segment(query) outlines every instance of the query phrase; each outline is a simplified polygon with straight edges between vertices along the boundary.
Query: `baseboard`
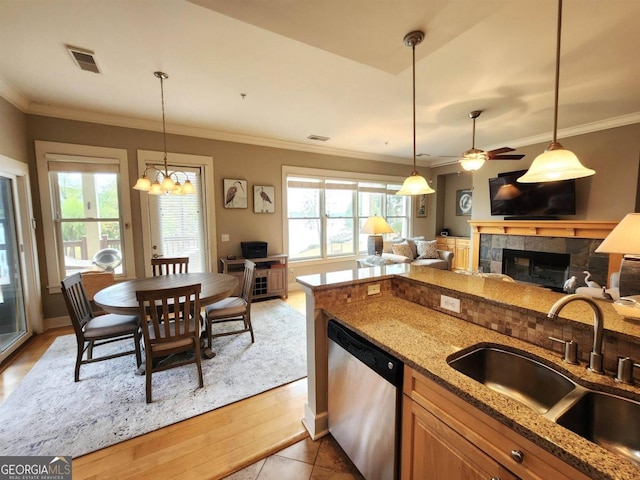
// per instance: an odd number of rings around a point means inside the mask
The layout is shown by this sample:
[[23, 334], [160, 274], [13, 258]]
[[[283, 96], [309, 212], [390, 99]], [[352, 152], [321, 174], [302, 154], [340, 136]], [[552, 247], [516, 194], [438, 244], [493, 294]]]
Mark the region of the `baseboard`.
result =
[[71, 322], [69, 316], [62, 316], [64, 317], [45, 318], [43, 324], [45, 331], [53, 328], [57, 328], [71, 325]]

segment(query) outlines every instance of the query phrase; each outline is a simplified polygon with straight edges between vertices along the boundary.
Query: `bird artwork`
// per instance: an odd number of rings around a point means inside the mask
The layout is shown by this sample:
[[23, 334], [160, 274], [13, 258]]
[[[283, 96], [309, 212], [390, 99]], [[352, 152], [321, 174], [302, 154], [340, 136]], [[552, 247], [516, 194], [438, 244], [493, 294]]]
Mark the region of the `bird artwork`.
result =
[[591, 279], [591, 275], [589, 271], [583, 271], [584, 275], [586, 273], [584, 281], [587, 286], [591, 288], [595, 288], [599, 289], [602, 288], [598, 283], [592, 280]]
[[273, 202], [275, 193], [274, 187], [270, 186], [260, 186], [256, 185], [254, 188], [254, 213], [274, 213], [275, 211]]
[[226, 208], [242, 208], [246, 207], [246, 195], [244, 196], [245, 200], [244, 205], [238, 205], [234, 204], [234, 200], [239, 196], [238, 191], [238, 185], [240, 188], [241, 192], [247, 194], [241, 181], [237, 180], [226, 190], [225, 205]]
[[265, 192], [263, 187], [260, 187], [260, 196], [262, 200], [263, 209], [261, 210], [266, 211], [266, 204], [272, 204], [272, 202], [267, 193]]
[[575, 290], [577, 283], [577, 278], [576, 276], [572, 276], [566, 280], [563, 287], [563, 290], [568, 293], [573, 293]]

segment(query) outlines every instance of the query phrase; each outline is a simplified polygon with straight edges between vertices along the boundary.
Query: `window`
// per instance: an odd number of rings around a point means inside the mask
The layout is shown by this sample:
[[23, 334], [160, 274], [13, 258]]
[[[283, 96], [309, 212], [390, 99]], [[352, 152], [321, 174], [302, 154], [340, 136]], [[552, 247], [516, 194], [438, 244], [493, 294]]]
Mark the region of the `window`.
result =
[[394, 235], [407, 236], [410, 226], [410, 197], [394, 195], [401, 187], [402, 180], [368, 179], [371, 175], [364, 175], [362, 180], [353, 178], [357, 174], [347, 174], [352, 178], [340, 178], [345, 175], [337, 172], [328, 172], [336, 175], [301, 174], [303, 169], [288, 167], [291, 171], [284, 173], [286, 181], [287, 225], [288, 253], [291, 261], [300, 260], [321, 259], [366, 253], [368, 235], [359, 233], [367, 217], [374, 215], [383, 216], [394, 230]]
[[129, 206], [129, 184], [126, 151], [121, 150], [46, 142], [35, 142], [45, 231], [52, 232], [51, 240], [55, 248], [47, 248], [45, 253], [47, 262], [50, 292], [59, 291], [60, 280], [69, 274], [90, 270], [113, 268], [116, 276], [126, 277], [128, 272], [133, 273], [133, 258]]

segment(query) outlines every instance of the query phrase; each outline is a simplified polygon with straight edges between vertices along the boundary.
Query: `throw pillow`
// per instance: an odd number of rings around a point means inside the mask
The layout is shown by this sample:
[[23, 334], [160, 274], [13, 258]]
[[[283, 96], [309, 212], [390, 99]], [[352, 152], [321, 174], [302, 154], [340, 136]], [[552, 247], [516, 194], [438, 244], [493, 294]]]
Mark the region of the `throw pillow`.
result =
[[415, 257], [413, 255], [412, 250], [408, 243], [404, 242], [403, 243], [395, 244], [392, 245], [392, 249], [394, 254], [404, 256], [410, 259], [414, 259]]
[[406, 241], [408, 243], [412, 250], [412, 254], [413, 254], [412, 258], [414, 258], [418, 257], [417, 246], [416, 242], [421, 240], [425, 240], [424, 236], [419, 236], [417, 237], [407, 238]]
[[418, 258], [423, 259], [435, 259], [439, 258], [436, 245], [436, 239], [431, 241], [416, 241], [417, 248]]

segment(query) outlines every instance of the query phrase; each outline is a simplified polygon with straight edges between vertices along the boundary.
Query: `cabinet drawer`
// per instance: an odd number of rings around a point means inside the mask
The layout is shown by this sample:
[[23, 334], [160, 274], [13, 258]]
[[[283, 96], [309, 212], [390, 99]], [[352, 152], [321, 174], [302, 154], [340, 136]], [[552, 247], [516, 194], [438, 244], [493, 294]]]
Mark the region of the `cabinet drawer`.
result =
[[[475, 408], [449, 391], [410, 368], [405, 366], [405, 374], [404, 393], [416, 402], [520, 478], [525, 479], [545, 480], [553, 478], [555, 480], [587, 480], [588, 477], [553, 455], [486, 414]], [[521, 452], [522, 462], [516, 461], [512, 456], [513, 451]]]

